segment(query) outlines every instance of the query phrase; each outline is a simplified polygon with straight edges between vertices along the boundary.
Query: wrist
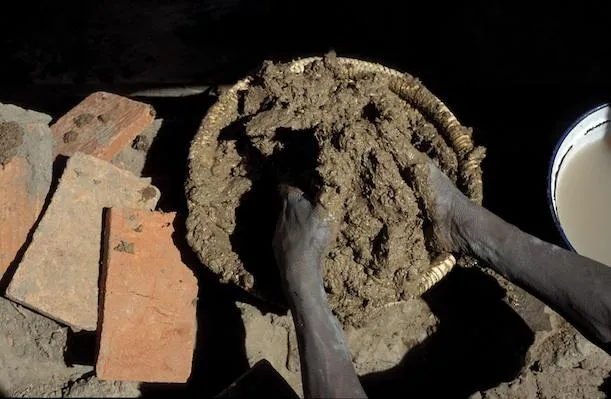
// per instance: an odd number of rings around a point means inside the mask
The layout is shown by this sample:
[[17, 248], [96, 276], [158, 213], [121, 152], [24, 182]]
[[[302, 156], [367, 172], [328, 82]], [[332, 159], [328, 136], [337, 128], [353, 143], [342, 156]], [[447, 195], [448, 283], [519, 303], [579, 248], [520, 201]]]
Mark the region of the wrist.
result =
[[466, 201], [458, 206], [455, 212], [455, 216], [452, 221], [451, 236], [456, 248], [460, 251], [470, 255], [484, 262], [493, 269], [505, 275], [507, 271], [503, 269], [502, 256], [515, 240], [516, 235], [520, 232], [516, 227], [504, 221], [484, 208], [470, 201]]

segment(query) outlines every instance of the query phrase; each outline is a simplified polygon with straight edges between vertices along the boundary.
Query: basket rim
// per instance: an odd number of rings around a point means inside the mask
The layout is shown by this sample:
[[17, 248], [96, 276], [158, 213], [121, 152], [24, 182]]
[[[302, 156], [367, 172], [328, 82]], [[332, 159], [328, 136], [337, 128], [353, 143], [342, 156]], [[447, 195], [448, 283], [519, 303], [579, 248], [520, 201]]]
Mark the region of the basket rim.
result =
[[[483, 158], [477, 150], [483, 149], [474, 145], [470, 130], [463, 126], [445, 104], [435, 94], [431, 92], [417, 79], [411, 75], [377, 63], [346, 57], [335, 57], [340, 64], [353, 66], [347, 70], [348, 78], [358, 79], [359, 74], [379, 73], [389, 77], [389, 89], [399, 96], [406, 104], [418, 110], [426, 120], [436, 126], [438, 133], [456, 153], [458, 164], [458, 178], [464, 180], [466, 185], [463, 192], [474, 201], [481, 204], [483, 192], [482, 172], [480, 163]], [[205, 205], [200, 202], [199, 195], [192, 196], [194, 190], [200, 191], [205, 178], [202, 169], [211, 170], [214, 160], [210, 151], [214, 152], [214, 143], [220, 131], [239, 117], [238, 108], [240, 92], [247, 90], [254, 79], [254, 75], [249, 75], [234, 83], [230, 88], [226, 90], [208, 110], [199, 127], [189, 149], [188, 172], [186, 182], [188, 213], [187, 224], [197, 231], [201, 222], [194, 219], [194, 209]], [[289, 72], [302, 73], [308, 64], [325, 59], [321, 55], [292, 60], [281, 65], [288, 66]], [[255, 290], [246, 288], [236, 279], [238, 275], [231, 271], [219, 276], [225, 282], [232, 282], [253, 295], [258, 296]], [[196, 235], [188, 231], [187, 240], [194, 249], [197, 256], [203, 263], [208, 264], [194, 245], [198, 245]], [[269, 302], [269, 298], [259, 297]]]
[[[234, 106], [238, 101], [237, 95], [240, 91], [248, 89], [253, 79], [253, 75], [248, 75], [237, 81], [230, 87], [222, 93], [217, 100], [208, 110], [205, 115], [191, 144], [189, 151], [189, 158], [199, 138], [201, 138], [203, 132], [210, 131], [221, 130], [216, 128], [204, 129], [204, 127], [213, 123], [218, 123], [227, 109], [227, 107]], [[404, 80], [412, 80], [420, 84], [419, 80], [408, 73], [399, 71], [381, 64], [349, 57], [343, 57], [337, 56], [336, 59], [340, 64], [356, 66], [362, 68], [360, 72], [371, 73], [381, 73], [389, 77]], [[289, 66], [289, 70], [294, 73], [302, 73], [307, 66], [316, 61], [320, 61], [325, 58], [321, 56], [310, 56], [312, 57], [298, 58], [284, 63]], [[444, 111], [448, 113], [448, 118], [451, 122], [460, 125], [457, 118], [441, 99], [440, 99], [432, 92], [427, 93], [436, 101], [444, 107]]]

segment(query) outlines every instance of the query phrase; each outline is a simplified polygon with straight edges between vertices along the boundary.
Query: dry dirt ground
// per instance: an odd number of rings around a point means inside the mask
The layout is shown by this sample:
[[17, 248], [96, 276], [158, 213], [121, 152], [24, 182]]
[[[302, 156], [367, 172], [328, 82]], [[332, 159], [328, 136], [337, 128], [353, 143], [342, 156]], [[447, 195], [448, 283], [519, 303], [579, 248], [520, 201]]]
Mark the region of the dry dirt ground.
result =
[[[537, 330], [530, 346], [518, 348], [518, 342], [524, 343], [528, 328], [515, 329], [515, 323], [500, 322], [500, 326], [481, 327], [499, 320], [476, 320], [459, 335], [467, 353], [443, 346], [462, 344], [447, 337], [445, 343], [435, 342], [437, 336], [447, 335], [445, 324], [452, 323], [442, 311], [439, 318], [432, 312], [440, 305], [429, 299], [430, 305], [424, 300], [412, 300], [383, 310], [362, 328], [345, 330], [345, 335], [352, 352], [355, 366], [368, 392], [375, 396], [384, 396], [388, 394], [417, 395], [429, 393], [433, 397], [454, 393], [458, 397], [487, 398], [604, 398], [609, 392], [609, 372], [611, 368], [611, 357], [585, 339], [562, 319], [545, 306], [538, 320], [528, 320]], [[3, 395], [19, 397], [136, 397], [140, 395], [137, 383], [99, 381], [94, 375], [92, 367], [83, 365], [66, 366], [69, 355], [65, 353], [68, 336], [67, 328], [7, 300], [0, 299], [0, 386]], [[290, 315], [265, 314], [251, 304], [237, 303], [244, 324], [246, 354], [251, 365], [260, 359], [268, 359], [300, 396], [302, 392], [296, 337]], [[527, 315], [528, 305], [517, 301], [534, 302], [528, 295], [509, 287], [509, 297], [515, 297], [513, 306]], [[497, 369], [497, 376], [507, 380], [495, 386], [482, 385], [488, 368]], [[441, 301], [451, 300], [444, 295], [457, 295], [456, 288], [442, 286]], [[516, 348], [524, 366], [516, 367], [510, 355]], [[468, 275], [449, 278], [451, 285], [472, 277], [474, 272]], [[513, 367], [502, 370], [492, 362], [495, 355], [498, 362], [506, 362]], [[476, 341], [493, 352], [489, 357], [477, 349]], [[490, 302], [506, 303], [497, 296], [484, 294]], [[505, 351], [491, 348], [492, 343], [509, 347]], [[451, 370], [462, 360], [465, 371]], [[490, 284], [491, 280], [478, 277], [479, 283]], [[513, 338], [504, 335], [501, 330], [510, 331]], [[461, 358], [470, 352], [475, 359]], [[494, 307], [488, 311], [499, 311]]]
[[[439, 319], [424, 300], [412, 300], [386, 309], [362, 328], [345, 330], [345, 335], [353, 355], [353, 361], [367, 392], [373, 396], [439, 397], [500, 398], [608, 398], [611, 379], [611, 357], [587, 340], [557, 314], [524, 292], [495, 277], [508, 289], [506, 298], [500, 298], [502, 288], [494, 296], [485, 295], [476, 299], [485, 299], [496, 304], [488, 309], [473, 309], [477, 314], [491, 312], [489, 320], [476, 319], [451, 305], [449, 310], [458, 313], [457, 318], [465, 318], [462, 332], [454, 331], [456, 338], [444, 337], [457, 321], [449, 321], [446, 313], [441, 311]], [[290, 316], [265, 315], [250, 305], [239, 304], [246, 330], [246, 348], [251, 363], [263, 358], [268, 359], [298, 393], [302, 394], [295, 334]], [[447, 295], [459, 295], [460, 288], [441, 287], [441, 297], [430, 301], [434, 310], [440, 305], [437, 301], [457, 301]], [[509, 322], [496, 318], [492, 313], [512, 313], [516, 310], [525, 316]], [[476, 278], [485, 285], [496, 285], [491, 279]], [[466, 303], [458, 299], [461, 307], [476, 298], [469, 298]], [[458, 284], [454, 280], [447, 285]], [[533, 337], [530, 328], [536, 331]]]
[[60, 325], [49, 319], [0, 297], [0, 394], [10, 397], [81, 397], [100, 396], [115, 397], [139, 395], [138, 385], [134, 383], [100, 381], [94, 376], [93, 367], [85, 365], [77, 365], [67, 366], [65, 360], [65, 351], [68, 338], [68, 328]]

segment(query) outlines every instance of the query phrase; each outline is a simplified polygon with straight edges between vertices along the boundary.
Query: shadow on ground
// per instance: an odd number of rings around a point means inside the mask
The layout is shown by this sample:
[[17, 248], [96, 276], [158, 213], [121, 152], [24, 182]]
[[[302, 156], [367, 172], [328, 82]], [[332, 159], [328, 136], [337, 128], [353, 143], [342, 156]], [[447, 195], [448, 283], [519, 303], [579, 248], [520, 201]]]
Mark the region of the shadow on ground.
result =
[[518, 375], [524, 364], [527, 350], [534, 340], [534, 335], [528, 326], [503, 300], [505, 293], [494, 278], [475, 268], [455, 270], [424, 297], [433, 312], [440, 321], [438, 330], [421, 344], [409, 351], [398, 365], [390, 370], [366, 375], [361, 379], [366, 392], [372, 397], [432, 397], [465, 398], [474, 392], [497, 386], [500, 382], [510, 381]]
[[215, 99], [206, 95], [174, 99], [150, 99], [142, 100], [152, 104], [157, 112], [157, 117], [164, 120], [162, 127], [151, 145], [143, 171], [143, 176], [151, 176], [153, 184], [159, 188], [162, 194], [158, 206], [159, 210], [177, 212], [174, 240], [182, 255], [183, 262], [190, 267], [198, 279], [199, 288], [197, 313], [198, 317], [198, 332], [192, 373], [188, 384], [141, 384], [142, 396], [163, 397], [173, 393], [211, 396], [217, 394], [247, 370], [249, 366], [246, 357], [244, 344], [245, 334], [240, 312], [235, 303], [236, 299], [240, 299], [244, 294], [236, 288], [219, 284], [218, 280], [197, 258], [186, 241], [185, 221], [187, 212], [184, 184], [187, 168], [187, 160], [190, 144], [208, 108]]
[[608, 397], [606, 398], [611, 398], [611, 375], [605, 379], [603, 384], [601, 385], [600, 390], [602, 392]]
[[142, 384], [141, 389], [143, 397], [165, 397], [169, 394], [214, 396], [220, 392], [249, 369], [245, 348], [245, 331], [240, 312], [236, 305], [236, 301], [249, 303], [267, 311], [267, 307], [235, 286], [220, 284], [217, 276], [202, 264], [186, 241], [186, 231], [185, 222], [187, 214], [187, 207], [184, 186], [187, 170], [188, 154], [191, 142], [207, 110], [216, 99], [206, 94], [180, 98], [156, 99], [140, 99], [154, 106], [158, 117], [164, 120], [161, 128], [150, 147], [142, 174], [146, 177], [151, 177], [153, 183], [162, 193], [157, 209], [168, 212], [177, 212], [174, 241], [182, 256], [183, 262], [191, 268], [198, 280], [199, 287], [197, 312], [198, 328], [192, 374], [187, 384]]
[[175, 243], [181, 251], [184, 262], [191, 267], [198, 279], [199, 287], [199, 297], [197, 309], [198, 328], [192, 374], [187, 384], [157, 384], [145, 383], [141, 385], [142, 397], [166, 397], [171, 394], [187, 395], [191, 396], [197, 394], [207, 398], [217, 394], [248, 370], [249, 366], [244, 345], [245, 337], [245, 331], [239, 310], [236, 306], [235, 301], [244, 295], [237, 288], [219, 284], [217, 277], [201, 265], [185, 240], [184, 218], [179, 218], [176, 222]]
[[250, 189], [243, 194], [235, 211], [235, 227], [230, 237], [232, 249], [239, 257], [244, 267], [254, 278], [253, 290], [259, 296], [266, 299], [277, 313], [286, 313], [287, 307], [282, 290], [280, 277], [277, 270], [271, 244], [281, 206], [278, 188], [280, 184], [287, 184], [302, 188], [310, 198], [314, 198], [313, 188], [316, 177], [315, 171], [318, 148], [313, 135], [298, 131], [282, 128], [277, 129], [274, 136], [275, 141], [282, 143], [282, 150], [275, 150], [270, 156], [264, 156], [246, 135], [245, 126], [247, 116], [230, 124], [220, 131], [218, 141], [234, 141], [238, 152], [244, 161], [247, 177], [252, 183]]

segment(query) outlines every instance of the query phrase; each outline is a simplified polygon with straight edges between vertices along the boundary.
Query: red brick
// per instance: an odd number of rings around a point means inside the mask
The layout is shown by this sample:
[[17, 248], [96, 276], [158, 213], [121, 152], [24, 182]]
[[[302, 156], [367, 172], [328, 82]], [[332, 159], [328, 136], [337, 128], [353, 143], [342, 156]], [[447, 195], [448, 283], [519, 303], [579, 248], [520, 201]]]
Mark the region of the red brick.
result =
[[[2, 278], [9, 266], [15, 259], [18, 252], [24, 245], [30, 231], [38, 218], [44, 204], [51, 183], [53, 158], [52, 153], [53, 142], [47, 123], [51, 120], [48, 116], [31, 111], [27, 111], [15, 106], [0, 104], [0, 142], [7, 138], [7, 129], [11, 129], [21, 136], [21, 142], [17, 147], [6, 148], [7, 141], [0, 145], [1, 158], [0, 167], [0, 278]], [[5, 157], [5, 150], [15, 154], [11, 157]]]
[[153, 122], [155, 113], [150, 105], [134, 101], [124, 97], [104, 92], [96, 92], [86, 98], [79, 104], [58, 120], [51, 128], [55, 141], [56, 154], [70, 156], [77, 152], [88, 154], [103, 160], [110, 161], [126, 147], [130, 145], [136, 136]]
[[77, 153], [68, 160], [58, 187], [33, 236], [32, 242], [26, 251], [7, 290], [7, 297], [77, 330], [95, 330], [97, 326], [99, 265], [101, 248], [102, 220], [103, 208], [114, 206], [153, 209], [159, 197], [159, 191], [150, 184], [150, 180], [139, 178], [106, 162], [87, 155]]
[[175, 213], [163, 213], [138, 210], [115, 209], [108, 211], [105, 226], [105, 260], [103, 264], [100, 345], [96, 368], [98, 377], [105, 380], [121, 380], [151, 382], [186, 382], [190, 375], [197, 327], [196, 317], [197, 281], [190, 269], [183, 264], [180, 253], [173, 243]]
[[[111, 163], [116, 166], [129, 171], [139, 176], [142, 174], [147, 158], [148, 150], [153, 143], [162, 125], [163, 121], [162, 119], [157, 119], [135, 138], [130, 145], [126, 147], [116, 156], [112, 159]], [[146, 148], [148, 144], [149, 148]]]

